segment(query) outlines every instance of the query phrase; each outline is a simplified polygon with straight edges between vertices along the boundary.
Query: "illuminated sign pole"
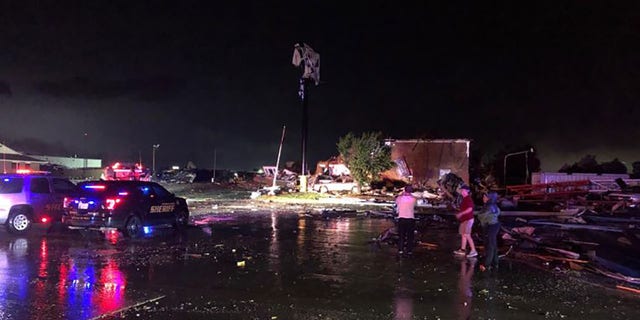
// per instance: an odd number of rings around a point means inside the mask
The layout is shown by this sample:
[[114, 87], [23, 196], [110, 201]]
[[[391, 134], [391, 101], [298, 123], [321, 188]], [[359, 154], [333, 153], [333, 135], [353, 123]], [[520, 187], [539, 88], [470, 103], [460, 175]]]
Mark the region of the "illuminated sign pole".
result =
[[302, 45], [298, 43], [294, 45], [294, 51], [292, 60], [292, 64], [297, 67], [303, 67], [304, 71], [299, 81], [299, 85], [298, 94], [302, 103], [301, 147], [302, 151], [301, 162], [300, 189], [301, 192], [307, 192], [307, 177], [308, 171], [306, 155], [308, 132], [308, 96], [307, 83], [311, 80], [315, 81], [316, 87], [319, 83], [320, 75], [320, 55], [311, 48], [311, 47], [304, 43]]

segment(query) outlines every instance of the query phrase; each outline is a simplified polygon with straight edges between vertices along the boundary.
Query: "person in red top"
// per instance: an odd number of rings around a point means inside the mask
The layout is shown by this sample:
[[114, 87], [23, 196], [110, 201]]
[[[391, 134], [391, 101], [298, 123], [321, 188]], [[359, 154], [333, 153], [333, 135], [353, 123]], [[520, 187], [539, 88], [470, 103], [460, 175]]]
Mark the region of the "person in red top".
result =
[[[460, 205], [460, 211], [456, 215], [456, 217], [459, 222], [459, 233], [461, 237], [461, 248], [453, 252], [458, 255], [465, 255], [469, 258], [476, 257], [477, 253], [474, 242], [471, 235], [471, 232], [474, 220], [473, 207], [473, 202], [470, 195], [470, 187], [467, 185], [462, 185], [459, 190], [459, 191], [463, 197], [463, 199]], [[467, 242], [469, 245], [471, 251], [467, 254], [466, 252]]]

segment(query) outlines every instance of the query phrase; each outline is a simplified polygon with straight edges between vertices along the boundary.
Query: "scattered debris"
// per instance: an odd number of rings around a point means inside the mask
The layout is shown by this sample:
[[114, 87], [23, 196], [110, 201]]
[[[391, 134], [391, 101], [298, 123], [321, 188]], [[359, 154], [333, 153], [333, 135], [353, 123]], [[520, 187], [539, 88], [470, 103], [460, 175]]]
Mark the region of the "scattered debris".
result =
[[621, 285], [616, 285], [616, 288], [627, 291], [632, 292], [638, 294], [640, 294], [640, 289], [639, 289], [628, 287]]

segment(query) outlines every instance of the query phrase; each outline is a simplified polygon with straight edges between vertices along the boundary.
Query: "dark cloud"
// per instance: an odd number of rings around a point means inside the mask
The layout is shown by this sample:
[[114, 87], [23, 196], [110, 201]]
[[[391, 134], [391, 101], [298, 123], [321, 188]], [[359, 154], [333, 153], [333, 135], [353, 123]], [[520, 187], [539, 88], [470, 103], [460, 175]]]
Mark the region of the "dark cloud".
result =
[[69, 156], [73, 153], [60, 142], [50, 142], [39, 139], [33, 138], [26, 138], [22, 139], [7, 141], [7, 145], [16, 150], [28, 154], [41, 155], [64, 156]]
[[2, 95], [11, 96], [12, 94], [11, 88], [9, 83], [8, 82], [0, 81], [0, 95]]
[[[0, 98], [11, 94], [10, 110], [0, 118], [0, 128], [15, 137], [31, 136], [63, 140], [72, 149], [103, 153], [107, 157], [138, 156], [140, 150], [149, 154], [151, 144], [162, 144], [159, 161], [211, 163], [213, 148], [217, 149], [218, 165], [244, 169], [273, 161], [282, 126], [288, 126], [283, 158], [300, 159], [301, 109], [296, 93], [300, 71], [290, 65], [294, 42], [306, 42], [322, 55], [321, 85], [309, 91], [309, 151], [311, 162], [334, 155], [338, 138], [349, 132], [379, 131], [391, 138], [468, 138], [497, 150], [506, 145], [534, 144], [544, 156], [543, 167], [552, 154], [558, 163], [574, 161], [586, 152], [625, 154], [628, 162], [640, 157], [634, 143], [640, 138], [636, 122], [640, 114], [640, 59], [637, 55], [639, 27], [636, 17], [640, 2], [616, 1], [616, 5], [566, 2], [534, 3], [407, 3], [400, 5], [386, 1], [368, 1], [366, 6], [317, 1], [276, 5], [259, 1], [221, 4], [209, 1], [166, 2], [144, 1], [126, 2], [87, 2], [82, 4], [10, 2], [0, 4], [0, 41], [4, 46], [0, 58], [0, 70], [7, 85], [0, 81]], [[75, 131], [92, 133], [92, 142], [78, 149]]]
[[124, 80], [113, 80], [85, 77], [78, 76], [70, 79], [55, 81], [51, 81], [47, 80], [36, 83], [35, 88], [40, 93], [58, 98], [84, 98], [102, 100], [126, 97], [134, 99], [149, 101], [167, 100], [178, 97], [187, 84], [183, 80], [169, 76], [155, 76], [143, 78], [136, 78]]

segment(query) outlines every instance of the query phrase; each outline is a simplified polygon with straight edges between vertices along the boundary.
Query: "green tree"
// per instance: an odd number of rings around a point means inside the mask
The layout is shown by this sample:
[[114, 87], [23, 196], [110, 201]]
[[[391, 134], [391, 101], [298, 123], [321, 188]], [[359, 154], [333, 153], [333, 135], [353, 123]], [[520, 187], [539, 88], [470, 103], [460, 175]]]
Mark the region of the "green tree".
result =
[[391, 149], [383, 143], [381, 137], [381, 133], [377, 132], [364, 133], [358, 137], [351, 132], [340, 138], [337, 144], [338, 150], [345, 163], [351, 172], [352, 176], [359, 186], [369, 185], [373, 181], [378, 178], [379, 174], [387, 170], [392, 168], [394, 164], [391, 159]]

